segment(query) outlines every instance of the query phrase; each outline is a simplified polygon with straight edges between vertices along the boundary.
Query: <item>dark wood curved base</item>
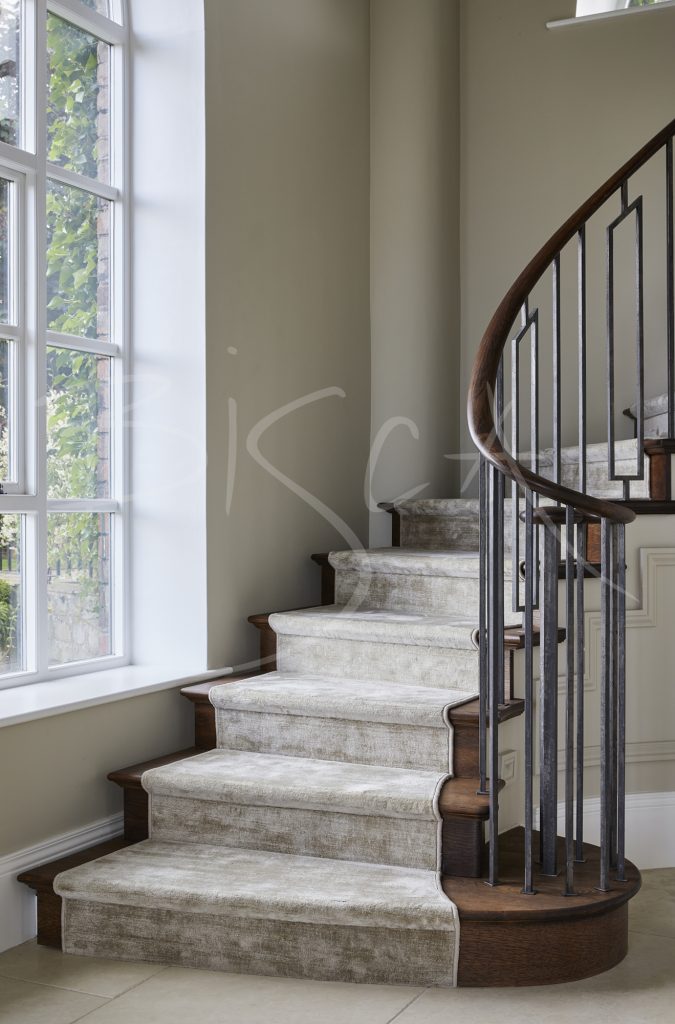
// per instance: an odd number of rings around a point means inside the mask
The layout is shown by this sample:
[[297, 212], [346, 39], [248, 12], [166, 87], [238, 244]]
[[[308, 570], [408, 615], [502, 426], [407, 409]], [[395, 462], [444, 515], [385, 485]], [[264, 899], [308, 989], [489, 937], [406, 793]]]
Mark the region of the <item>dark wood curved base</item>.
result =
[[[522, 829], [515, 829], [501, 836], [500, 845], [502, 885], [489, 888], [484, 879], [444, 878], [444, 891], [457, 905], [460, 918], [460, 948], [458, 986], [474, 987], [545, 985], [579, 980], [604, 972], [623, 960], [628, 948], [628, 901], [641, 887], [640, 873], [631, 862], [626, 865], [626, 882], [612, 881], [610, 892], [598, 893], [599, 849], [588, 844], [584, 846], [585, 863], [575, 865], [575, 896], [562, 896], [563, 875], [552, 878], [535, 875], [536, 896], [523, 896], [521, 870], [524, 834]], [[561, 839], [559, 853], [561, 864], [564, 851]]]

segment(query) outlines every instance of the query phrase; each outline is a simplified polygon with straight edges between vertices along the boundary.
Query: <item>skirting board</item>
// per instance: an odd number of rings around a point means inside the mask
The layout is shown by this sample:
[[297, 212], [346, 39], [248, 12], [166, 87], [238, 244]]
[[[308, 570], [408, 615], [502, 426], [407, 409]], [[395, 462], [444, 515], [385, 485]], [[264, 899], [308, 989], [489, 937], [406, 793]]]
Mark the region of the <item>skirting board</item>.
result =
[[17, 875], [24, 871], [74, 853], [85, 848], [119, 836], [123, 833], [123, 815], [120, 813], [87, 826], [25, 849], [0, 857], [0, 952], [30, 939], [36, 935], [36, 895], [28, 887], [16, 881]]
[[[626, 855], [640, 869], [675, 867], [675, 792], [628, 794], [626, 798]], [[600, 798], [590, 798], [584, 801], [584, 840], [593, 844], [600, 845]], [[557, 821], [559, 835], [565, 835], [565, 803], [559, 803]], [[535, 813], [535, 828], [539, 823], [538, 809]]]

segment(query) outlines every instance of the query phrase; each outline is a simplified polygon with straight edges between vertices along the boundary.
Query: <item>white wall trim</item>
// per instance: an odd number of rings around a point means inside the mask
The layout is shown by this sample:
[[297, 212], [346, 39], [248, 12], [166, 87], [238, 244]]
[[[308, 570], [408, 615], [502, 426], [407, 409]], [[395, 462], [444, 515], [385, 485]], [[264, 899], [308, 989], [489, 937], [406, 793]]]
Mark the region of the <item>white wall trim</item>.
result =
[[[626, 795], [626, 855], [641, 870], [675, 866], [675, 792], [630, 794]], [[598, 846], [600, 841], [600, 799], [596, 797], [584, 800], [584, 840]], [[557, 824], [559, 834], [564, 835], [565, 823], [565, 803], [558, 803]], [[538, 827], [538, 808], [535, 814], [535, 827]]]
[[93, 823], [80, 829], [65, 833], [46, 841], [0, 857], [0, 952], [30, 939], [36, 935], [36, 897], [32, 890], [16, 881], [16, 876], [24, 871], [74, 853], [93, 845], [115, 838], [123, 833], [123, 814], [119, 813]]

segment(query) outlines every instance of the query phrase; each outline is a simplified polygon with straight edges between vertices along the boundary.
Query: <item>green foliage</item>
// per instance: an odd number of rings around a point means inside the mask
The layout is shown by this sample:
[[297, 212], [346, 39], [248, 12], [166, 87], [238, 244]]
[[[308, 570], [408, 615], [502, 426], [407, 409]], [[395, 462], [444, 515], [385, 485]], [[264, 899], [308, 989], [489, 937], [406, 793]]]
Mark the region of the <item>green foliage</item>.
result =
[[[107, 203], [81, 190], [51, 181], [47, 195], [47, 316], [50, 329], [91, 339], [99, 336], [98, 287], [103, 260], [102, 241], [107, 239]], [[50, 346], [47, 353], [47, 452], [48, 492], [51, 498], [97, 497], [98, 429], [101, 391], [96, 356]], [[98, 139], [99, 61], [107, 51], [96, 38], [50, 13], [47, 22], [49, 81], [47, 119], [49, 161], [96, 179], [99, 165]], [[99, 518], [98, 514], [50, 514], [48, 532], [48, 565], [53, 573], [58, 561], [62, 572], [80, 578], [80, 591], [95, 597], [98, 589]], [[87, 6], [99, 8], [97, 0]]]
[[17, 612], [16, 603], [13, 599], [13, 587], [7, 580], [0, 578], [0, 657], [6, 659], [14, 647], [16, 638]]

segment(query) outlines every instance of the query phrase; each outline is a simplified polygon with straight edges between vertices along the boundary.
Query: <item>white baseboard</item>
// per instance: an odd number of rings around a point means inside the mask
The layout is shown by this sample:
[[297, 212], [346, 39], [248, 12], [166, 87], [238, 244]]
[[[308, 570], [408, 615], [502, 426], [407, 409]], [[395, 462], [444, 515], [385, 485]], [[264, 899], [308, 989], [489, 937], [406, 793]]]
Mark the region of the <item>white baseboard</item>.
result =
[[37, 866], [69, 855], [87, 847], [120, 836], [123, 831], [123, 815], [120, 813], [77, 830], [59, 836], [47, 841], [0, 858], [0, 952], [28, 940], [36, 935], [36, 896], [28, 887], [16, 881], [16, 875]]
[[[626, 855], [640, 869], [675, 867], [675, 792], [631, 794], [626, 795]], [[600, 838], [600, 798], [590, 798], [584, 801], [584, 840], [599, 846]], [[565, 819], [565, 809], [562, 803], [558, 805], [558, 833], [564, 835]], [[538, 811], [535, 815], [535, 826], [538, 827]]]

